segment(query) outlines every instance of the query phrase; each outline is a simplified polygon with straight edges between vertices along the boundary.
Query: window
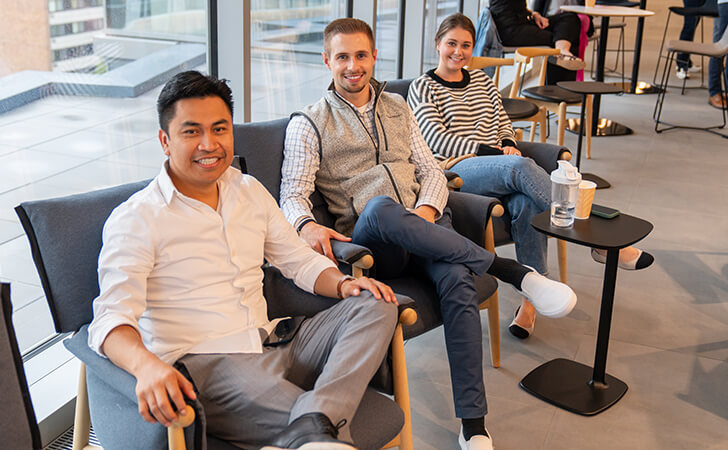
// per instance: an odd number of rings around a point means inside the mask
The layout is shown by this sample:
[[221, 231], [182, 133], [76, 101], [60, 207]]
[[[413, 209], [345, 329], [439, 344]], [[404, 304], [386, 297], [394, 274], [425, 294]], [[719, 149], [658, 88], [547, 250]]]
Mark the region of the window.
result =
[[427, 0], [425, 6], [425, 17], [423, 49], [423, 71], [426, 71], [437, 66], [438, 62], [438, 55], [435, 48], [434, 39], [437, 29], [443, 19], [452, 14], [458, 12], [458, 1], [448, 0]]
[[397, 55], [401, 44], [399, 37], [399, 1], [395, 0], [379, 0], [377, 4], [376, 41], [376, 47], [378, 52], [375, 73], [377, 79], [381, 81], [391, 80], [397, 78]]
[[104, 23], [103, 19], [96, 19], [80, 22], [76, 22], [50, 26], [50, 36], [55, 37], [86, 32], [100, 30], [104, 28]]
[[323, 50], [323, 30], [331, 20], [346, 16], [345, 2], [340, 0], [307, 0], [297, 1], [275, 0], [252, 1], [251, 14], [251, 77], [252, 91], [251, 106], [252, 120], [256, 121], [287, 117], [296, 110], [319, 99], [325, 91], [331, 80], [330, 72], [323, 64], [321, 54]]

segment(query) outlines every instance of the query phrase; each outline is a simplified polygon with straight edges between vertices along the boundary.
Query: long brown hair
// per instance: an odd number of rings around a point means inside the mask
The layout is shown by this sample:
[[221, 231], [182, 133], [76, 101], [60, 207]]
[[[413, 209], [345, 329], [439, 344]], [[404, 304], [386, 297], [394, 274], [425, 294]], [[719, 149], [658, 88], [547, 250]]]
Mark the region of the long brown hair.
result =
[[435, 43], [438, 44], [444, 35], [451, 30], [457, 28], [461, 28], [470, 33], [474, 44], [476, 31], [472, 22], [468, 17], [461, 13], [454, 13], [443, 20], [439, 27], [435, 36]]

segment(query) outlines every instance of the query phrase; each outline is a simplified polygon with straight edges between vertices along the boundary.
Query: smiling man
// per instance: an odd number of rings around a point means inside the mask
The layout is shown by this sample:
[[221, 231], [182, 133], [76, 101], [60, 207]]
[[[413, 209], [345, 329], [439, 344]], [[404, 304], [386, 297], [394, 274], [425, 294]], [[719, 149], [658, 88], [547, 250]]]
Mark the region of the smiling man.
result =
[[[89, 328], [89, 346], [135, 377], [139, 411], [145, 421], [169, 425], [185, 405], [184, 397], [198, 398], [204, 407], [208, 432], [246, 448], [272, 444], [274, 448], [351, 449], [348, 427], [370, 380], [385, 356], [397, 320], [396, 298], [389, 287], [372, 279], [343, 276], [331, 261], [315, 252], [299, 239], [268, 192], [257, 180], [230, 167], [233, 156], [232, 98], [227, 83], [192, 71], [179, 74], [165, 85], [158, 99], [160, 145], [168, 158], [155, 180], [114, 210], [104, 226], [103, 245], [99, 258], [99, 297], [93, 302], [94, 318]], [[285, 341], [269, 345], [277, 323], [268, 320], [262, 282], [264, 260], [272, 264], [304, 290], [339, 299], [326, 310], [296, 325]], [[189, 373], [195, 386], [182, 375], [181, 371]]]
[[[440, 296], [456, 415], [463, 420], [458, 441], [462, 449], [492, 449], [492, 442], [485, 428], [486, 401], [482, 362], [482, 332], [474, 277], [488, 273], [516, 287], [546, 316], [560, 317], [569, 313], [576, 303], [576, 296], [568, 286], [548, 279], [515, 261], [497, 257], [452, 230], [445, 177], [424, 141], [412, 112], [400, 96], [383, 92], [384, 85], [372, 78], [377, 53], [370, 27], [360, 20], [348, 18], [333, 21], [325, 28], [323, 62], [332, 72], [333, 82], [323, 99], [293, 115], [286, 132], [281, 189], [281, 206], [289, 222], [294, 225], [302, 238], [317, 251], [332, 258], [330, 239], [349, 240], [369, 248], [374, 254], [376, 274], [382, 279], [395, 278], [410, 270], [424, 272], [432, 281]], [[312, 215], [309, 197], [316, 187], [321, 192], [331, 213], [336, 216], [335, 230], [317, 224]]]

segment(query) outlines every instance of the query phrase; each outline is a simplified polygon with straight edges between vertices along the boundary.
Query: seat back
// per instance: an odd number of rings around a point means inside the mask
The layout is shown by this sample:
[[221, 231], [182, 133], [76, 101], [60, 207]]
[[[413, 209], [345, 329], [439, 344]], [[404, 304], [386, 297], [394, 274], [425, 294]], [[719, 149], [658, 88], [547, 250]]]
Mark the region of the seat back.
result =
[[515, 54], [516, 70], [514, 75], [514, 79], [509, 96], [511, 98], [519, 98], [520, 92], [522, 88], [523, 78], [525, 74], [525, 66], [532, 61], [532, 58], [541, 57], [541, 65], [539, 69], [539, 79], [538, 86], [544, 86], [546, 80], [547, 58], [550, 55], [560, 55], [560, 50], [552, 48], [536, 47], [521, 47], [516, 50]]
[[0, 283], [0, 322], [2, 327], [0, 331], [0, 390], [3, 394], [3, 407], [0, 413], [0, 419], [3, 448], [41, 450], [40, 434], [32, 405], [27, 382], [12, 320], [12, 306], [10, 296], [10, 285], [6, 283]]
[[408, 95], [409, 87], [413, 79], [398, 79], [396, 80], [391, 80], [386, 82], [384, 90], [387, 92], [399, 94], [401, 96], [406, 100]]
[[114, 208], [148, 184], [148, 180], [101, 190], [59, 198], [21, 203], [16, 210], [30, 243], [33, 259], [41, 281], [57, 332], [61, 333], [74, 331], [92, 320], [92, 302], [99, 292], [97, 273], [98, 256], [102, 245], [102, 232], [104, 223]]
[[466, 69], [475, 70], [489, 68], [494, 68], [494, 72], [492, 78], [495, 85], [497, 88], [499, 86], [500, 68], [502, 66], [514, 64], [514, 60], [509, 58], [497, 58], [491, 57], [473, 56]]

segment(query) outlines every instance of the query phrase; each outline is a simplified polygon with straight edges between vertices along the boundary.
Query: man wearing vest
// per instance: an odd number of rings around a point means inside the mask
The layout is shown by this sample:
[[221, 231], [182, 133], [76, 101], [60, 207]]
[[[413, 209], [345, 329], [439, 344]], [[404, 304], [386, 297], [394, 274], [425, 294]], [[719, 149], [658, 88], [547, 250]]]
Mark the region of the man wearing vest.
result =
[[[319, 101], [293, 114], [286, 133], [280, 203], [286, 217], [306, 242], [319, 252], [333, 259], [329, 239], [355, 242], [373, 250], [378, 277], [394, 278], [408, 266], [425, 272], [434, 283], [440, 295], [456, 415], [463, 420], [458, 441], [462, 449], [492, 449], [491, 439], [485, 428], [484, 417], [487, 411], [483, 375], [481, 326], [474, 275], [490, 274], [513, 285], [529, 299], [541, 314], [558, 318], [569, 313], [576, 303], [576, 296], [568, 286], [548, 279], [514, 261], [497, 257], [458, 234], [451, 227], [450, 212], [446, 206], [448, 195], [445, 178], [424, 141], [411, 110], [400, 96], [383, 92], [383, 85], [372, 78], [376, 54], [371, 28], [359, 19], [337, 19], [325, 28], [323, 61], [332, 72], [333, 82], [325, 96]], [[309, 198], [314, 189], [319, 189], [336, 218], [335, 231], [317, 224], [313, 218]]]

